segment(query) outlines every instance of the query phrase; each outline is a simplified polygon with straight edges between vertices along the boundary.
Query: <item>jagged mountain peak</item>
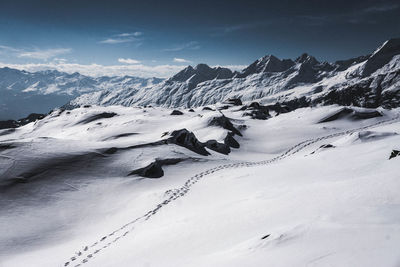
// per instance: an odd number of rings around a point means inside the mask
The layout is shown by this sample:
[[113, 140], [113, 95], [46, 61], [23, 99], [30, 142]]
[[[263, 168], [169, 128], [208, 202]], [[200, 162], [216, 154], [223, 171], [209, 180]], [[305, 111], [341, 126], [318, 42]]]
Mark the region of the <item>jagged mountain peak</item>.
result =
[[372, 57], [378, 54], [385, 54], [389, 53], [396, 52], [398, 53], [400, 49], [400, 38], [391, 38], [383, 43], [380, 47], [377, 48], [371, 56]]
[[201, 72], [205, 72], [213, 70], [212, 69], [211, 67], [204, 63], [199, 63], [201, 64], [196, 65], [194, 69], [197, 71]]
[[371, 74], [385, 65], [390, 62], [395, 55], [399, 55], [400, 53], [400, 38], [394, 38], [386, 41], [371, 55], [363, 67], [361, 73], [360, 73], [363, 77], [367, 76]]
[[242, 71], [242, 72], [237, 76], [242, 78], [254, 74], [258, 73], [271, 72], [281, 72], [286, 70], [293, 66], [295, 63], [290, 59], [285, 59], [281, 60], [273, 55], [266, 55], [259, 59], [254, 62]]
[[297, 58], [296, 58], [295, 62], [298, 63], [307, 63], [311, 65], [316, 65], [320, 63], [316, 58], [306, 53], [303, 53], [302, 55]]
[[190, 66], [190, 65], [169, 79], [169, 81], [179, 82], [183, 82], [190, 81], [191, 85], [197, 84], [204, 81], [215, 79], [225, 79], [232, 78], [233, 74], [231, 70], [227, 68], [219, 67], [215, 67], [213, 68], [204, 63], [200, 63], [194, 67]]

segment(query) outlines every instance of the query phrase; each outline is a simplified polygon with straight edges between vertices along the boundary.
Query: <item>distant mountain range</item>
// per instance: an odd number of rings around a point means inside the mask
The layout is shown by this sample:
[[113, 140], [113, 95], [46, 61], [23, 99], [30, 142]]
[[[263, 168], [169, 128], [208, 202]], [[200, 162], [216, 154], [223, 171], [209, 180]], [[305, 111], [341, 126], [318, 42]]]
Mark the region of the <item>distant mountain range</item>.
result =
[[372, 54], [331, 63], [319, 61], [311, 55], [304, 54], [296, 59], [279, 59], [271, 54], [258, 59], [240, 72], [233, 72], [229, 69], [220, 67], [213, 68], [201, 63], [195, 67], [189, 66], [167, 80], [156, 78], [141, 78], [128, 76], [118, 77], [102, 77], [94, 78], [77, 73], [69, 74], [56, 71], [43, 71], [33, 73], [6, 68], [0, 69], [0, 119], [21, 118], [32, 112], [43, 113], [60, 106], [73, 107], [84, 105], [122, 105], [126, 106], [141, 105], [151, 105], [167, 107], [193, 107], [217, 103], [229, 98], [240, 98], [244, 101], [258, 100], [265, 104], [282, 103], [296, 107], [325, 104], [351, 105], [365, 107], [375, 107], [382, 106], [388, 108], [400, 106], [400, 39], [390, 39], [384, 43]]
[[85, 93], [91, 93], [110, 89], [115, 90], [125, 89], [127, 91], [132, 88], [151, 86], [162, 81], [162, 79], [154, 78], [141, 78], [128, 76], [118, 77], [109, 77], [105, 76], [96, 78], [83, 75], [76, 73], [70, 74], [53, 70], [41, 71], [32, 73], [30, 72], [13, 69], [7, 68], [0, 68], [0, 119], [15, 119], [25, 117], [30, 113], [46, 113], [54, 108], [64, 105], [71, 100]]
[[312, 56], [304, 54], [294, 60], [288, 59], [281, 60], [271, 54], [258, 59], [240, 72], [234, 72], [225, 68], [212, 68], [204, 64], [200, 64], [195, 67], [189, 66], [172, 77], [151, 87], [141, 87], [84, 94], [70, 102], [73, 107], [87, 104], [104, 105], [154, 105], [168, 107], [193, 107], [216, 103], [229, 98], [240, 98], [245, 101], [259, 100], [266, 104], [271, 104], [276, 102], [285, 103], [294, 107], [322, 104], [331, 104], [350, 105], [366, 107], [375, 107], [382, 106], [388, 108], [400, 106], [400, 39], [391, 39], [386, 42], [370, 55], [338, 61], [332, 63], [320, 62]]

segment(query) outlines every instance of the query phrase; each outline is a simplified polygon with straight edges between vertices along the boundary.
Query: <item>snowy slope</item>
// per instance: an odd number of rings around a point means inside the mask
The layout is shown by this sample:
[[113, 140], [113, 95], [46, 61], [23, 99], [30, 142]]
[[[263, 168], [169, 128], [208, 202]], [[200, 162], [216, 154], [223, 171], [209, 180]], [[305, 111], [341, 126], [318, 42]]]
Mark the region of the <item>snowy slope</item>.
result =
[[387, 108], [400, 106], [400, 39], [391, 39], [386, 42], [371, 55], [340, 61], [333, 63], [319, 62], [312, 56], [304, 54], [295, 60], [287, 59], [281, 60], [271, 55], [266, 56], [259, 59], [240, 72], [232, 73], [228, 70], [213, 68], [200, 64], [194, 68], [190, 66], [169, 79], [150, 88], [123, 89], [101, 95], [97, 93], [85, 94], [70, 102], [74, 106], [79, 106], [87, 104], [104, 105], [154, 105], [166, 107], [194, 107], [217, 103], [229, 98], [238, 97], [245, 101], [260, 99], [265, 103], [288, 102], [298, 107], [307, 105], [326, 104], [354, 105], [365, 107], [374, 107], [383, 106]]
[[6, 68], [0, 68], [0, 120], [9, 119], [17, 119], [26, 116], [30, 113], [46, 113], [56, 107], [60, 107], [69, 101], [84, 93], [107, 90], [111, 89], [115, 90], [151, 86], [160, 82], [162, 79], [152, 78], [148, 79], [128, 76], [118, 77], [91, 77], [82, 75], [78, 73], [70, 74], [53, 70], [34, 72], [29, 72]]
[[[169, 138], [175, 130], [186, 128], [202, 142], [214, 139], [221, 144], [230, 130], [209, 122], [222, 115], [219, 111], [196, 109], [192, 112], [182, 109], [183, 115], [170, 115], [171, 110], [163, 108], [134, 108], [117, 106], [80, 108], [69, 111], [55, 111], [45, 118], [12, 131], [0, 130], [0, 186], [1, 190], [0, 235], [0, 266], [251, 266], [398, 266], [400, 262], [398, 251], [400, 240], [399, 193], [399, 157], [388, 159], [393, 149], [400, 149], [400, 109], [376, 110], [383, 116], [361, 116], [356, 114], [377, 114], [375, 110], [356, 109], [348, 111], [336, 105], [314, 108], [302, 108], [264, 120], [256, 120], [243, 115], [250, 110], [239, 110], [242, 106], [232, 106], [222, 111], [243, 136], [233, 135], [241, 145], [225, 155], [206, 148], [210, 155], [202, 155], [185, 147], [171, 143], [153, 143]], [[158, 179], [143, 178], [137, 175], [127, 176], [131, 171], [146, 166], [157, 158], [180, 158], [185, 160], [174, 165], [163, 166], [164, 176]]]

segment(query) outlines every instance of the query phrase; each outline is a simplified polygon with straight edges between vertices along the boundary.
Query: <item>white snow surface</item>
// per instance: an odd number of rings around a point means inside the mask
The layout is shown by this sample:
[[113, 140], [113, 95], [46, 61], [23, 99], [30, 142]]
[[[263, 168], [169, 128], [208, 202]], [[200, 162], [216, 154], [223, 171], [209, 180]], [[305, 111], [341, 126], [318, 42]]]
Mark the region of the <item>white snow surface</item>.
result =
[[[163, 108], [144, 108], [113, 106], [93, 107], [61, 112], [57, 110], [45, 118], [17, 129], [10, 133], [0, 130], [0, 145], [14, 144], [16, 148], [0, 150], [0, 186], [10, 178], [19, 179], [38, 166], [44, 166], [40, 173], [25, 182], [1, 189], [0, 226], [0, 267], [39, 266], [159, 266], [165, 267], [190, 266], [327, 266], [355, 267], [400, 266], [400, 226], [400, 157], [387, 160], [393, 149], [400, 150], [400, 134], [399, 109], [390, 111], [381, 109], [382, 117], [356, 121], [343, 119], [325, 123], [316, 122], [342, 107], [332, 106], [300, 109], [265, 120], [255, 120], [243, 117], [237, 106], [222, 111], [236, 126], [244, 124], [248, 127], [242, 131], [243, 137], [234, 136], [241, 146], [226, 156], [210, 150], [211, 156], [202, 156], [175, 144], [126, 150], [112, 155], [105, 155], [100, 152], [103, 148], [131, 146], [161, 140], [163, 133], [185, 128], [193, 132], [200, 141], [215, 139], [222, 142], [228, 130], [206, 124], [212, 117], [221, 115], [218, 111], [203, 111], [199, 108], [179, 116], [170, 116], [171, 110]], [[145, 166], [157, 158], [176, 158], [195, 158], [199, 161], [186, 161], [163, 167], [165, 173], [162, 178], [152, 179], [126, 175], [132, 170]], [[204, 176], [183, 195], [169, 202], [148, 218], [126, 225], [155, 208], [199, 172]], [[86, 124], [81, 121], [101, 112], [115, 112], [118, 116], [97, 120]], [[68, 160], [67, 166], [61, 165], [51, 170], [46, 163], [53, 162]], [[280, 158], [264, 164], [232, 165], [272, 159]], [[302, 143], [284, 157], [278, 156], [299, 143]], [[317, 150], [323, 144], [331, 144], [335, 147]], [[126, 137], [112, 138], [124, 133], [137, 133]], [[226, 166], [216, 171], [203, 172], [218, 166]]]

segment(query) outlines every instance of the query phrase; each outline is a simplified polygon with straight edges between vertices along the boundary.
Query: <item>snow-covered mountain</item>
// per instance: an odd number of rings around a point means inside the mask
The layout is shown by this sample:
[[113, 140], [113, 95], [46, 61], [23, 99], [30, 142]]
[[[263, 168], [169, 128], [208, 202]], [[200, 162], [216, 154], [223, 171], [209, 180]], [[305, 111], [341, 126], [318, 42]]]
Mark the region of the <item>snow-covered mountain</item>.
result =
[[189, 66], [169, 79], [150, 87], [138, 87], [131, 89], [108, 90], [101, 92], [84, 94], [70, 102], [73, 107], [87, 104], [106, 105], [112, 105], [116, 104], [128, 106], [135, 105], [154, 105], [166, 107], [195, 107], [220, 102], [228, 98], [240, 98], [245, 101], [258, 99], [265, 103], [282, 102], [296, 107], [320, 104], [330, 104], [353, 105], [365, 107], [395, 107], [400, 105], [400, 39], [392, 39], [387, 41], [372, 54], [351, 59], [338, 61], [334, 63], [320, 62], [308, 54], [304, 54], [294, 60], [288, 59], [281, 60], [272, 55], [265, 56], [259, 59], [240, 72], [235, 72], [222, 68], [211, 68], [204, 64], [200, 64], [195, 67]]
[[30, 113], [46, 113], [53, 109], [62, 105], [84, 93], [105, 90], [112, 88], [116, 90], [150, 86], [159, 83], [163, 79], [153, 78], [148, 79], [128, 76], [120, 77], [90, 77], [76, 73], [70, 74], [53, 70], [34, 72], [28, 72], [5, 67], [0, 69], [0, 119], [16, 119], [26, 116]]

